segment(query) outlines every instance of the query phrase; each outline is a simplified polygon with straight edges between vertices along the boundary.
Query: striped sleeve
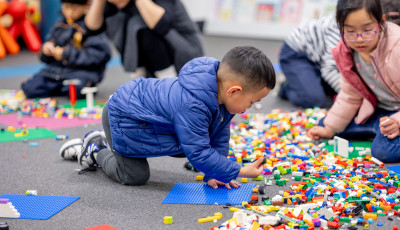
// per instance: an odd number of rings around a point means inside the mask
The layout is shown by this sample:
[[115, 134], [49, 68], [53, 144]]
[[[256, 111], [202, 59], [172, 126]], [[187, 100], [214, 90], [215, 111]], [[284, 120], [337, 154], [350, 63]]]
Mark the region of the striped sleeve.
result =
[[302, 24], [288, 35], [285, 41], [291, 48], [297, 52], [303, 53], [307, 56], [309, 60], [318, 65], [321, 69], [321, 77], [337, 92], [339, 92], [339, 77], [340, 75], [330, 50], [337, 45], [340, 39], [340, 34], [334, 15], [331, 16], [314, 19]]

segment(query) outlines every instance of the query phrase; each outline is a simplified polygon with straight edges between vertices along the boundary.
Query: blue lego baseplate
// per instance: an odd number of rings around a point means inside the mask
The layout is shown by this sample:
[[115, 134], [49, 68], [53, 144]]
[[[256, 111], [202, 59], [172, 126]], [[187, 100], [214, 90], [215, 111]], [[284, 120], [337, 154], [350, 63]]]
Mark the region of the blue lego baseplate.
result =
[[201, 183], [177, 183], [172, 189], [163, 201], [162, 204], [197, 204], [210, 205], [219, 204], [223, 205], [227, 204], [236, 205], [241, 205], [243, 201], [249, 201], [252, 193], [252, 190], [255, 186], [255, 184], [243, 184], [238, 188], [227, 189], [225, 186], [220, 186], [217, 190], [205, 184]]
[[388, 166], [387, 168], [397, 173], [400, 173], [400, 166]]
[[81, 197], [59, 196], [49, 196], [27, 195], [3, 194], [5, 195], [0, 196], [0, 199], [8, 199], [17, 210], [20, 214], [20, 219], [37, 219], [46, 220], [48, 219], [79, 199]]

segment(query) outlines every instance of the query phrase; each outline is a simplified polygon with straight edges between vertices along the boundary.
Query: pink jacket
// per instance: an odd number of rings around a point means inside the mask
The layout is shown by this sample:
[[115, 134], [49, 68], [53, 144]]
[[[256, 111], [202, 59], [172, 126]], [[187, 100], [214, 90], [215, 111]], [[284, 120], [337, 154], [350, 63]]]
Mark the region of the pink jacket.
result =
[[[377, 102], [377, 98], [371, 91], [363, 81], [355, 69], [353, 58], [353, 51], [344, 44], [343, 39], [336, 47], [332, 49], [332, 53], [342, 77], [340, 81], [341, 90], [337, 97], [335, 102], [329, 111], [324, 121], [324, 125], [336, 132], [342, 132], [352, 120], [354, 118], [355, 124], [364, 124], [370, 117], [374, 113]], [[395, 24], [387, 22], [387, 32], [382, 36], [376, 49], [370, 55], [373, 66], [379, 78], [381, 78], [387, 87], [397, 100], [400, 100], [400, 27]], [[400, 124], [400, 111], [390, 116]]]

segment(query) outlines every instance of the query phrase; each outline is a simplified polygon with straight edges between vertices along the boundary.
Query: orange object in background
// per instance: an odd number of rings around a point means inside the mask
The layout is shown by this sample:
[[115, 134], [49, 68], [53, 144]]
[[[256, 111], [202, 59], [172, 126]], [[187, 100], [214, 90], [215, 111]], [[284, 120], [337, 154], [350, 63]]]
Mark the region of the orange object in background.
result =
[[[20, 47], [13, 36], [11, 36], [11, 35], [7, 29], [1, 24], [0, 25], [0, 59], [3, 59], [6, 55], [8, 53], [12, 55], [16, 54], [20, 51]], [[0, 16], [1, 16], [6, 12], [8, 5], [9, 4], [5, 1], [0, 1]]]
[[13, 18], [13, 22], [8, 29], [9, 32], [15, 41], [21, 34], [29, 50], [33, 52], [37, 52], [40, 51], [42, 43], [38, 33], [36, 29], [33, 24], [26, 15], [26, 12], [30, 10], [27, 9], [26, 2], [19, 0], [11, 0], [8, 5], [6, 13], [10, 14]]

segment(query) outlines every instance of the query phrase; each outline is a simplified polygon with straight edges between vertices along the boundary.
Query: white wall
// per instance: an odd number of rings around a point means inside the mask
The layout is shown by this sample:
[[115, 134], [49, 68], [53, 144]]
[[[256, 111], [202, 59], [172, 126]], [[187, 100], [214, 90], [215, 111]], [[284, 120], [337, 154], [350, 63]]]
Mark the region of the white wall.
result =
[[212, 1], [208, 0], [181, 0], [193, 21], [205, 21], [207, 18], [207, 11], [214, 7], [211, 7]]

